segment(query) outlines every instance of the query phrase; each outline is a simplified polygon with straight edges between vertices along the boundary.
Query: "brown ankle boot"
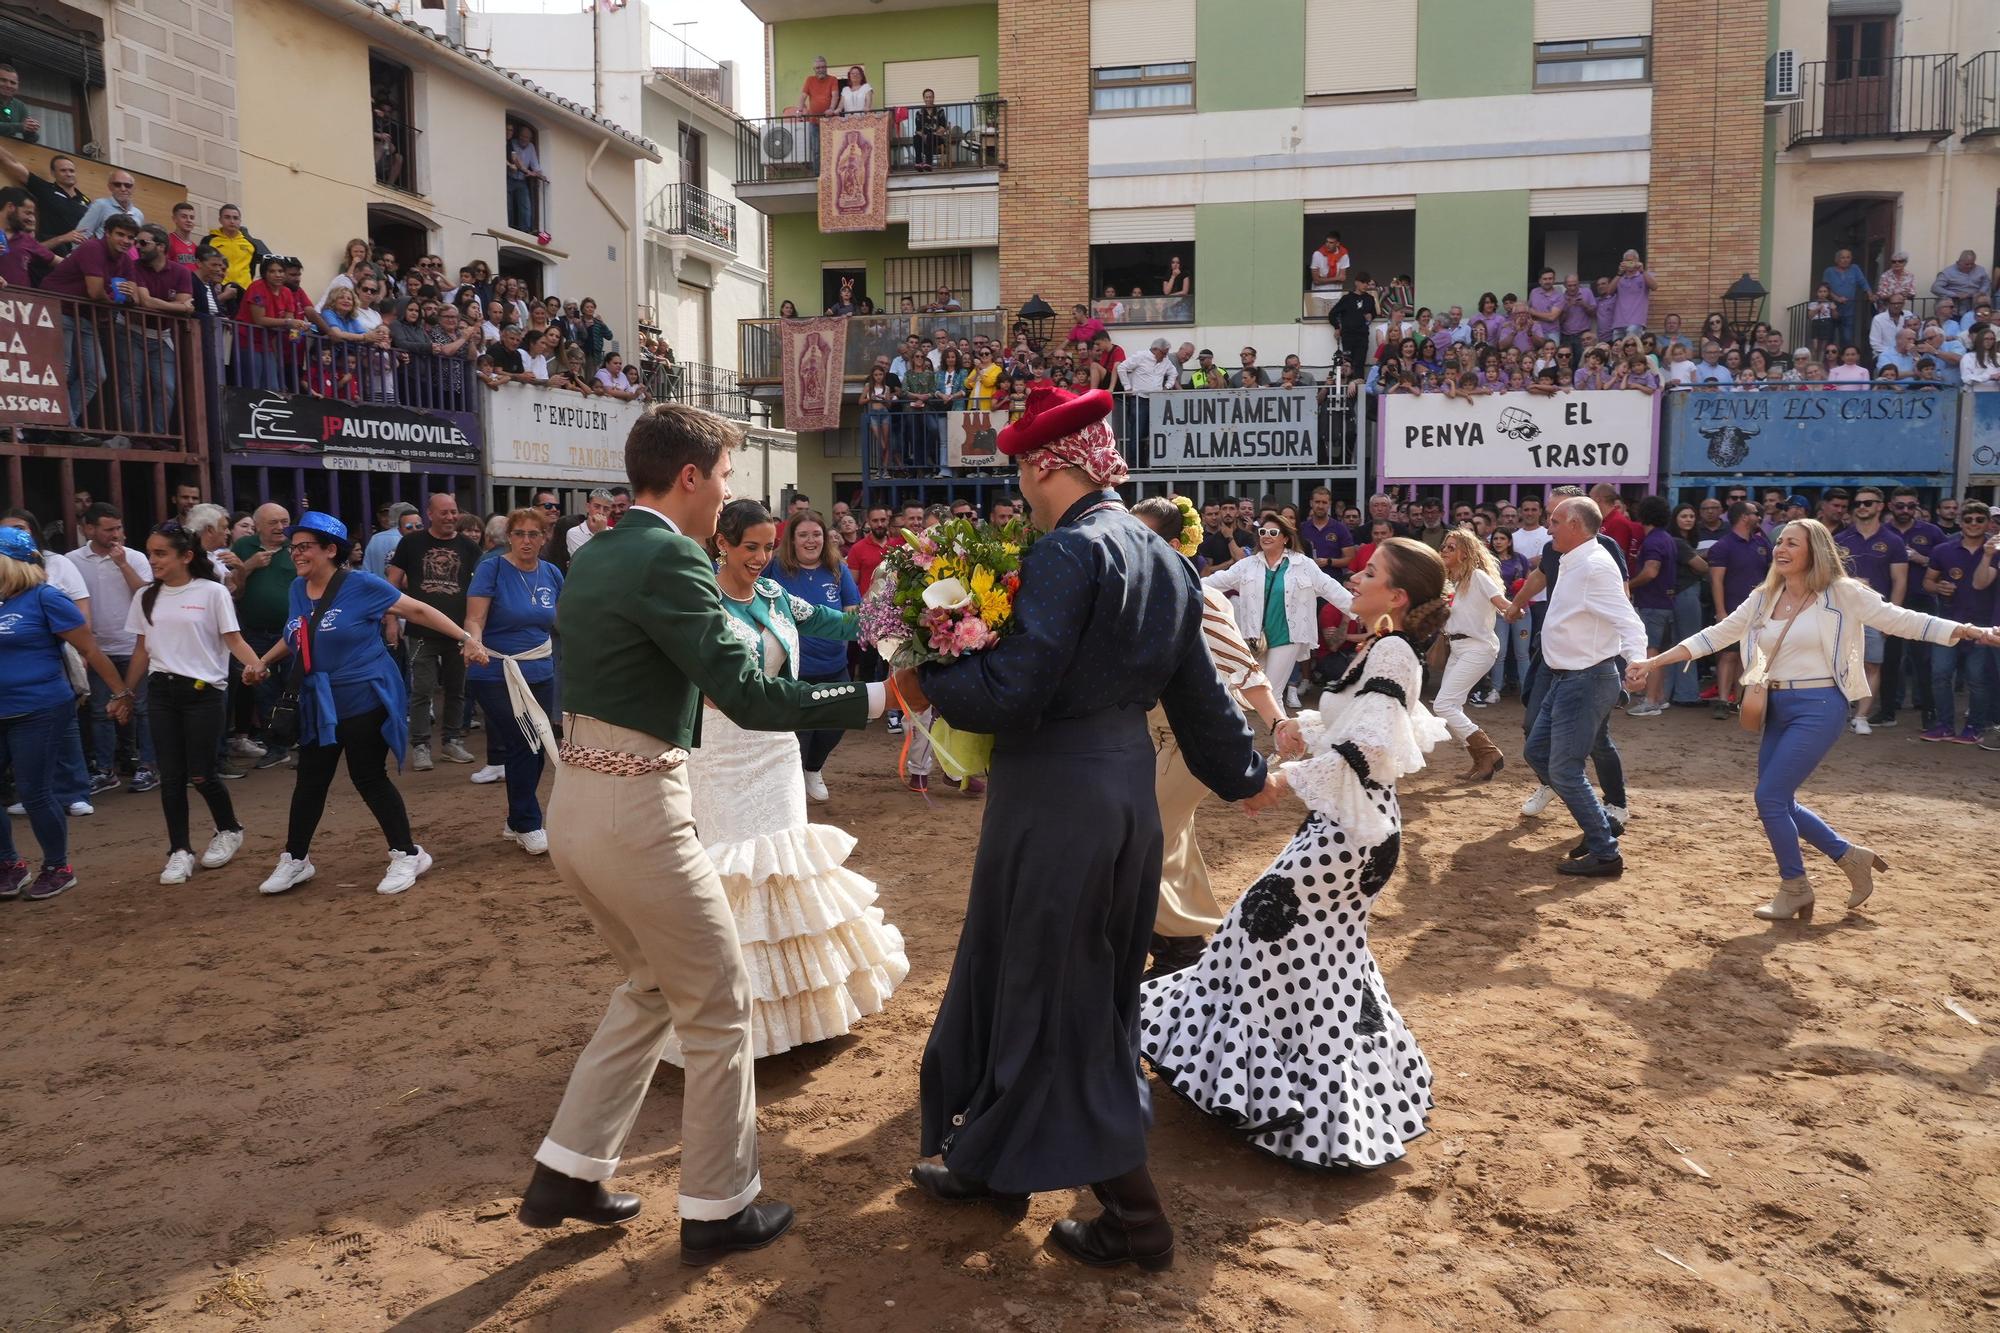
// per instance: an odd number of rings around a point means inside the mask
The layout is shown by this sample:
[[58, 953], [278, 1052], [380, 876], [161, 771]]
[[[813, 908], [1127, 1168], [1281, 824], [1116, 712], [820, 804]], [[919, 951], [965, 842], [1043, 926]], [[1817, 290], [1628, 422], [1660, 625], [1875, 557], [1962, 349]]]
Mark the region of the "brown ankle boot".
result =
[[1468, 781], [1487, 782], [1504, 767], [1505, 757], [1499, 749], [1482, 730], [1475, 730], [1467, 739], [1466, 744], [1473, 761], [1472, 766], [1465, 776]]

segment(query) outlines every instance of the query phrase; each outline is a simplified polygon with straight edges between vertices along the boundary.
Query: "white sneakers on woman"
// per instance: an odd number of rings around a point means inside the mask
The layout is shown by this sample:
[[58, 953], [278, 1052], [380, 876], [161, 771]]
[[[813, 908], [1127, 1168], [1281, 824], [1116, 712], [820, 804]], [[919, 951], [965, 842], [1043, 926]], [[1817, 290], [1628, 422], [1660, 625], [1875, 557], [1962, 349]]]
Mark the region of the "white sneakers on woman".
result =
[[517, 832], [503, 825], [502, 837], [515, 843], [530, 855], [542, 855], [548, 851], [548, 837], [545, 829], [537, 829], [524, 832]]
[[260, 893], [271, 895], [284, 893], [312, 879], [317, 872], [309, 857], [297, 859], [284, 852], [272, 874], [260, 886]]
[[217, 830], [199, 861], [202, 867], [212, 869], [221, 867], [231, 861], [240, 849], [244, 839], [244, 833], [240, 830]]
[[830, 792], [821, 772], [806, 770], [804, 774], [804, 790], [809, 800], [821, 803], [830, 800]]
[[377, 887], [378, 894], [387, 895], [401, 894], [413, 886], [417, 878], [428, 871], [433, 865], [433, 858], [419, 846], [412, 854], [391, 850], [389, 869]]
[[171, 853], [165, 867], [159, 877], [159, 883], [163, 885], [177, 885], [186, 883], [191, 878], [195, 865], [195, 859], [192, 852], [184, 850], [177, 850]]
[[1526, 817], [1535, 818], [1542, 816], [1554, 799], [1556, 794], [1551, 786], [1540, 785], [1521, 806], [1521, 814]]
[[501, 781], [505, 776], [505, 768], [501, 765], [493, 765], [489, 764], [479, 768], [470, 775], [470, 781], [475, 784], [485, 785]]

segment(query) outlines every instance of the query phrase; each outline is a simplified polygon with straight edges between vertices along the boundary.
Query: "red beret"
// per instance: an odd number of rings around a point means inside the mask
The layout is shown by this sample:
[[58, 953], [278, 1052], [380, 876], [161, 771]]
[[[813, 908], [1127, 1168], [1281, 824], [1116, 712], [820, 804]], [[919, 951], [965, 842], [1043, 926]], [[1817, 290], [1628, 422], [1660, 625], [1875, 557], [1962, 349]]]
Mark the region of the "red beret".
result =
[[1034, 451], [1104, 420], [1112, 411], [1113, 399], [1109, 392], [1101, 389], [1074, 394], [1057, 387], [1043, 385], [1031, 389], [1026, 398], [1022, 415], [999, 433], [996, 444], [1001, 453], [1011, 457]]

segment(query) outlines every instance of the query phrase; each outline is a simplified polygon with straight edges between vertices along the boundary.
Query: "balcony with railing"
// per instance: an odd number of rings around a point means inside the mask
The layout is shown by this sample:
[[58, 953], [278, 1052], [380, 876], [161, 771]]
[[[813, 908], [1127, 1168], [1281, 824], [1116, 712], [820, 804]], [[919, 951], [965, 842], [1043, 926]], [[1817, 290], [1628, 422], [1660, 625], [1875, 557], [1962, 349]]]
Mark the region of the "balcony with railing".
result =
[[2000, 135], [2000, 50], [1989, 50], [1970, 57], [1963, 66], [1964, 134], [1968, 140]]
[[736, 371], [697, 362], [667, 361], [649, 358], [641, 362], [641, 375], [652, 401], [684, 403], [739, 420], [749, 420], [752, 414], [749, 393], [741, 386]]
[[1855, 58], [1802, 63], [1799, 67], [1800, 100], [1789, 107], [1787, 146], [1877, 140], [1919, 140], [1934, 143], [1950, 137], [1956, 130], [1956, 96], [1959, 79], [1958, 56], [1950, 54]]
[[[982, 97], [970, 102], [891, 108], [889, 172], [893, 187], [912, 188], [916, 176], [950, 185], [975, 184], [1007, 167], [1007, 102], [997, 97]], [[739, 123], [737, 184], [739, 197], [765, 211], [787, 211], [790, 205], [808, 209], [816, 188], [820, 163], [818, 119], [790, 114]]]
[[677, 183], [662, 188], [647, 205], [646, 225], [664, 239], [677, 277], [682, 257], [689, 254], [712, 263], [727, 264], [738, 254], [736, 205], [690, 183]]
[[[893, 358], [900, 354], [904, 340], [913, 332], [921, 339], [948, 335], [954, 342], [982, 336], [989, 342], [1003, 345], [1009, 330], [1010, 311], [999, 309], [939, 313], [864, 315], [848, 317], [843, 377], [853, 382], [864, 378], [878, 355]], [[781, 381], [781, 319], [754, 319], [739, 321], [740, 381], [745, 386], [764, 385], [776, 387]]]

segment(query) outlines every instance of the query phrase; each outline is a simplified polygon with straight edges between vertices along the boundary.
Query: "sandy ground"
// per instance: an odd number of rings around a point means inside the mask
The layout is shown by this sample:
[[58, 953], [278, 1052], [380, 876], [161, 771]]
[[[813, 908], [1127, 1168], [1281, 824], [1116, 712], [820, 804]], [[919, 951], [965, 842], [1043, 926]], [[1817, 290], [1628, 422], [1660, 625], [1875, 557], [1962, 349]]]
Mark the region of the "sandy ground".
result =
[[[1518, 758], [1489, 790], [1461, 787], [1457, 753], [1405, 784], [1406, 852], [1374, 918], [1377, 955], [1438, 1076], [1434, 1129], [1395, 1167], [1365, 1175], [1309, 1174], [1261, 1157], [1169, 1095], [1158, 1097], [1153, 1160], [1179, 1228], [1179, 1265], [1160, 1277], [1087, 1272], [1043, 1250], [1053, 1220], [1094, 1211], [1086, 1193], [1037, 1197], [1025, 1222], [935, 1205], [911, 1191], [917, 1062], [955, 943], [979, 803], [948, 796], [929, 807], [892, 789], [890, 741], [878, 730], [837, 752], [830, 817], [860, 836], [855, 865], [878, 880], [914, 966], [891, 1008], [845, 1040], [759, 1066], [765, 1185], [801, 1210], [791, 1238], [702, 1272], [679, 1266], [674, 1218], [681, 1075], [663, 1068], [634, 1135], [621, 1184], [646, 1196], [647, 1212], [625, 1230], [524, 1231], [510, 1216], [535, 1146], [615, 975], [589, 923], [546, 869], [499, 839], [503, 798], [453, 765], [402, 780], [438, 868], [403, 899], [376, 897], [382, 846], [350, 789], [338, 788], [310, 887], [278, 900], [253, 891], [276, 853], [290, 773], [258, 773], [235, 785], [253, 834], [240, 863], [173, 890], [153, 883], [164, 852], [154, 799], [114, 793], [76, 830], [85, 886], [50, 904], [0, 903], [0, 1330], [832, 1330], [1020, 1328], [1889, 1329], [2000, 1327], [2000, 1162], [1993, 1083], [2000, 1070], [1992, 861], [1996, 759], [1975, 749], [1911, 744], [1913, 728], [1844, 741], [1815, 784], [1820, 809], [1895, 865], [1863, 913], [1826, 883], [1815, 923], [1771, 928], [1748, 915], [1774, 880], [1748, 805], [1751, 739], [1700, 711], [1620, 724], [1637, 802], [1623, 881], [1558, 881], [1551, 870], [1572, 829], [1516, 816], [1529, 781]], [[1248, 885], [1295, 824], [1210, 806], [1202, 832], [1221, 884]], [[1505, 749], [1519, 751], [1512, 701], [1485, 714]]]

